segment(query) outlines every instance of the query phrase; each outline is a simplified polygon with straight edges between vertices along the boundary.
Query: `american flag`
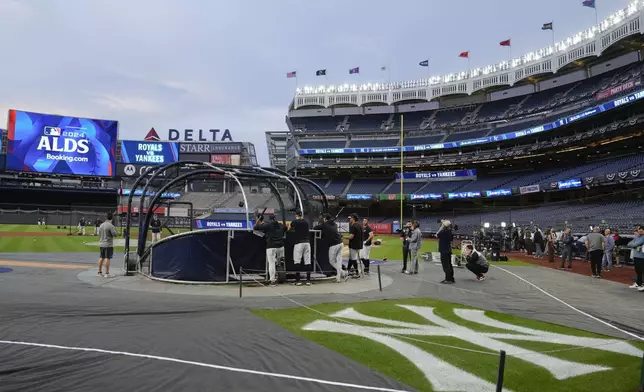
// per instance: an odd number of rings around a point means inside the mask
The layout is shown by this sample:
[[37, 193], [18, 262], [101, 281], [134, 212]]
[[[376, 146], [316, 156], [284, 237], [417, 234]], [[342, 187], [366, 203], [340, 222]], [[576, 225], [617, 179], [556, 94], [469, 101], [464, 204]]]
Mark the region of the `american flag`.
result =
[[298, 75], [296, 75], [296, 71], [291, 71], [293, 72], [288, 72], [286, 75], [287, 78], [294, 78]]

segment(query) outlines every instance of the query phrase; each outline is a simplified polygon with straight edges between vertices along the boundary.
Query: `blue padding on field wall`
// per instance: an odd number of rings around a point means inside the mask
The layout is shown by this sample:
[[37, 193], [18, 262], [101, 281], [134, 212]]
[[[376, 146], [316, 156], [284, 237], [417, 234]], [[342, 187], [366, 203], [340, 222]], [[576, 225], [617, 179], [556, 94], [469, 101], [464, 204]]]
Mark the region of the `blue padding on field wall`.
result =
[[166, 240], [154, 245], [152, 249], [152, 276], [159, 278], [183, 281], [194, 281], [205, 282], [209, 281], [218, 282], [226, 281], [226, 266], [228, 235], [228, 231], [197, 231], [189, 234]]
[[13, 271], [13, 269], [6, 267], [0, 267], [0, 273], [8, 273]]

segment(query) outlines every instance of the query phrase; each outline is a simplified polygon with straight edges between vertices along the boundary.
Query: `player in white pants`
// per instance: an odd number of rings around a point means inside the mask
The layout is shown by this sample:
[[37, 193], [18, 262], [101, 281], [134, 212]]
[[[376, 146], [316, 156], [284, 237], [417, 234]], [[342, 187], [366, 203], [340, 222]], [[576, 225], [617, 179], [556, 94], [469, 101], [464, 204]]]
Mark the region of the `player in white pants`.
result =
[[311, 274], [309, 266], [311, 265], [311, 258], [310, 231], [310, 227], [307, 221], [304, 220], [302, 213], [298, 211], [295, 216], [297, 218], [291, 222], [291, 229], [294, 233], [295, 244], [293, 251], [293, 257], [294, 263], [299, 269], [296, 275], [296, 281], [295, 285], [301, 286], [300, 278], [301, 264], [303, 259], [306, 267], [306, 277], [307, 275], [306, 285], [310, 287], [311, 283], [310, 278]]
[[342, 236], [339, 232], [337, 225], [329, 213], [322, 214], [322, 221], [318, 225], [314, 227], [314, 230], [320, 230], [322, 240], [329, 246], [328, 255], [330, 264], [336, 271], [336, 279], [339, 283], [349, 275], [343, 270], [342, 249], [343, 249]]
[[270, 285], [274, 286], [277, 280], [276, 271], [276, 264], [284, 255], [284, 247], [279, 248], [266, 248], [266, 254], [268, 266], [269, 279]]

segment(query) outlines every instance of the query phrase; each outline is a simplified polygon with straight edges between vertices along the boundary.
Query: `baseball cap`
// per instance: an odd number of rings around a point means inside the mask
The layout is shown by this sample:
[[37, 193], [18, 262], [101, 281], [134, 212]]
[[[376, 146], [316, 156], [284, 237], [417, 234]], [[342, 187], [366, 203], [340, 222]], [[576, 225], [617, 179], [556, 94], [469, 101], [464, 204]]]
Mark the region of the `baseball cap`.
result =
[[349, 218], [353, 218], [354, 220], [358, 220], [358, 215], [354, 213], [353, 213], [349, 215]]
[[300, 211], [296, 211], [295, 216], [300, 217], [302, 216], [302, 212]]

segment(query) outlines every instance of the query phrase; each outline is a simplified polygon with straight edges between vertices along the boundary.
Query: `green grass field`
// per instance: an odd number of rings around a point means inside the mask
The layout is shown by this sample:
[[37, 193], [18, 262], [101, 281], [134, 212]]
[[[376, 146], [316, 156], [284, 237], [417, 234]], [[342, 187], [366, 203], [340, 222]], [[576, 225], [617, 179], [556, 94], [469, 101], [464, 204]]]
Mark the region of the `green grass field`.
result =
[[[382, 240], [382, 244], [378, 246], [372, 246], [371, 255], [371, 259], [376, 260], [387, 258], [390, 260], [398, 260], [402, 259], [402, 247], [400, 238], [395, 235], [377, 235], [373, 238]], [[425, 239], [423, 242], [423, 246], [420, 253], [431, 252], [437, 252], [438, 243], [434, 240], [429, 240]], [[492, 262], [492, 264], [496, 264], [508, 266], [534, 266], [532, 264], [517, 260], [510, 260], [507, 262]], [[455, 250], [454, 254], [460, 254], [460, 250]]]
[[[350, 304], [329, 303], [312, 307], [315, 311], [305, 308], [278, 310], [254, 310], [257, 314], [295, 333], [338, 352], [421, 391], [433, 391], [431, 373], [445, 380], [445, 374], [451, 374], [456, 381], [466, 379], [465, 375], [474, 376], [483, 382], [495, 384], [499, 360], [498, 349], [479, 337], [478, 344], [470, 343], [474, 339], [471, 334], [492, 333], [508, 334], [503, 338], [494, 338], [508, 353], [506, 364], [504, 388], [517, 392], [573, 392], [577, 391], [628, 392], [637, 390], [642, 361], [640, 353], [644, 346], [627, 344], [627, 348], [635, 352], [625, 353], [622, 342], [618, 352], [605, 351], [607, 337], [565, 327], [492, 312], [484, 312], [490, 319], [536, 331], [530, 334], [466, 319], [456, 314], [453, 309], [472, 309], [465, 306], [426, 299], [388, 300]], [[426, 318], [399, 305], [436, 308], [434, 313], [440, 320]], [[575, 373], [585, 365], [608, 367], [565, 377], [551, 373], [552, 369], [565, 372], [564, 367]], [[373, 318], [360, 320], [345, 313], [332, 318], [327, 316], [351, 308], [362, 314]], [[557, 340], [547, 336], [541, 339], [519, 339], [542, 334], [542, 331], [565, 335]], [[514, 356], [506, 344], [534, 352]], [[580, 344], [573, 341], [577, 336], [603, 340]], [[396, 348], [375, 338], [374, 333], [399, 344]], [[431, 367], [437, 360], [448, 364], [453, 370]], [[439, 326], [440, 333], [418, 332], [422, 328]], [[388, 326], [386, 319], [418, 325]], [[460, 350], [458, 348], [483, 351], [495, 355], [489, 355]], [[414, 364], [426, 365], [427, 374]], [[492, 390], [470, 387], [462, 390]], [[412, 334], [406, 335], [404, 330], [418, 330]], [[536, 355], [546, 351], [558, 351], [543, 354], [546, 358]], [[463, 375], [454, 375], [454, 368]], [[389, 328], [378, 331], [370, 328]], [[443, 325], [444, 321], [452, 325]]]
[[[98, 241], [98, 237], [93, 235], [94, 227], [86, 227], [86, 236], [77, 236], [77, 227], [73, 227], [71, 232], [75, 235], [67, 235], [70, 231], [68, 226], [66, 229], [59, 229], [55, 226], [49, 226], [45, 229], [43, 226], [31, 225], [8, 225], [4, 224], [0, 226], [0, 252], [37, 252], [46, 253], [69, 252], [98, 252], [98, 247], [94, 245], [88, 245], [88, 243], [93, 243]], [[18, 236], [8, 236], [2, 233], [28, 233]], [[121, 246], [116, 246], [115, 251], [120, 252], [125, 249]], [[174, 233], [185, 231], [185, 229], [173, 229]], [[138, 230], [133, 228], [132, 234], [137, 236]], [[164, 231], [164, 237], [170, 234], [166, 231]], [[121, 229], [117, 228], [120, 236]], [[151, 239], [150, 234], [147, 239]]]
[[[46, 230], [43, 226], [31, 225], [14, 225], [0, 224], [0, 252], [41, 252], [45, 253], [68, 252], [93, 252], [98, 250], [96, 246], [86, 244], [98, 241], [97, 237], [92, 235], [94, 231], [94, 227], [86, 227], [86, 236], [78, 236], [76, 226], [72, 227], [71, 231], [74, 235], [67, 235], [70, 231], [69, 226], [65, 229], [50, 225]], [[402, 256], [400, 238], [395, 235], [378, 235], [374, 238], [382, 239], [382, 245], [372, 247], [371, 258], [375, 260], [386, 258], [390, 260], [400, 260]], [[424, 240], [421, 254], [425, 252], [435, 252], [438, 244], [433, 240]], [[518, 266], [532, 266], [532, 264], [516, 260], [509, 260], [498, 264]], [[34, 235], [10, 236], [2, 236], [3, 232], [10, 233], [34, 233]], [[174, 234], [184, 232], [189, 229], [173, 229]], [[132, 232], [135, 237], [139, 231], [135, 227]], [[117, 246], [114, 251], [123, 251], [123, 247]], [[163, 237], [171, 234], [164, 230]], [[121, 229], [117, 228], [120, 236]], [[152, 239], [150, 234], [147, 239]], [[460, 253], [457, 249], [455, 253]]]

